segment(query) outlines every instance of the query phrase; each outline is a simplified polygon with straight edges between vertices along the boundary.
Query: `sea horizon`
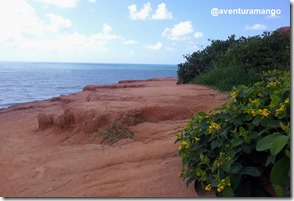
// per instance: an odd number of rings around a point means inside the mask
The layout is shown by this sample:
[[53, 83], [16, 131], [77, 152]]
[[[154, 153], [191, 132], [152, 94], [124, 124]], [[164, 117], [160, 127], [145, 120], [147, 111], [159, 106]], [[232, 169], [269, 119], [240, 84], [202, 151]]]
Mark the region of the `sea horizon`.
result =
[[63, 64], [100, 64], [121, 65], [175, 65], [177, 66], [179, 64], [167, 63], [139, 63], [117, 62], [92, 62], [80, 61], [76, 62], [72, 61], [18, 61], [0, 60], [0, 63], [50, 63], [54, 64], [58, 63]]
[[88, 85], [111, 84], [117, 83], [122, 80], [140, 80], [156, 78], [177, 77], [176, 71], [178, 66], [174, 65], [164, 64], [145, 64], [107, 63], [93, 63], [71, 62], [45, 62], [11, 61], [0, 61], [0, 92], [0, 108], [6, 108], [20, 103], [24, 103], [44, 100], [62, 95], [66, 95], [82, 91], [83, 87]]

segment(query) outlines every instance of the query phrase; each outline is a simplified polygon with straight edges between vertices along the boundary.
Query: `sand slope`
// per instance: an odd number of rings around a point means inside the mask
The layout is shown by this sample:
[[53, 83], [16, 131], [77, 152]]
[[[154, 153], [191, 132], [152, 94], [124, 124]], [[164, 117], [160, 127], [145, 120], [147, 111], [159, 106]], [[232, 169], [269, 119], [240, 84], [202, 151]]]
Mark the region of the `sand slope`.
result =
[[[7, 197], [85, 197], [197, 197], [193, 187], [187, 189], [183, 180], [176, 176], [181, 168], [180, 158], [176, 155], [178, 144], [174, 144], [176, 132], [181, 129], [191, 115], [200, 111], [206, 111], [225, 102], [227, 95], [205, 87], [193, 85], [176, 85], [176, 79], [171, 78], [140, 81], [123, 81], [118, 84], [108, 85], [86, 86], [82, 92], [66, 96], [62, 96], [45, 101], [23, 104], [0, 110], [0, 196]], [[118, 122], [134, 134], [133, 140], [125, 137], [116, 143], [111, 145], [102, 140], [101, 134], [111, 123], [109, 122]]]

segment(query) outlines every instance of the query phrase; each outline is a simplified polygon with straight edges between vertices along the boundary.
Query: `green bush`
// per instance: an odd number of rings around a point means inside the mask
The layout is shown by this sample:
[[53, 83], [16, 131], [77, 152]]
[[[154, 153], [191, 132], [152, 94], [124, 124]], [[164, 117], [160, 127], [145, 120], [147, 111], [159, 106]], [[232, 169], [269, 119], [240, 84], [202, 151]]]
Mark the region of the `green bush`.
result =
[[217, 66], [212, 69], [206, 73], [200, 75], [195, 78], [190, 82], [193, 84], [197, 84], [204, 85], [215, 88], [222, 91], [230, 91], [232, 90], [232, 86], [245, 85], [250, 85], [260, 80], [260, 73], [253, 69], [247, 70], [243, 66], [239, 65], [236, 65], [230, 64], [226, 66]]
[[193, 78], [210, 70], [214, 65], [217, 62], [218, 58], [221, 58], [223, 54], [227, 51], [228, 48], [232, 46], [236, 43], [239, 42], [235, 39], [235, 35], [231, 35], [228, 39], [224, 41], [218, 40], [211, 40], [211, 45], [208, 46], [204, 49], [200, 51], [200, 50], [190, 55], [186, 55], [183, 57], [187, 60], [185, 62], [178, 65], [178, 72], [177, 70], [178, 78], [178, 84], [185, 84], [190, 82]]
[[[185, 62], [178, 65], [178, 83], [183, 84], [190, 83], [194, 78], [210, 72], [215, 68], [218, 68], [213, 73], [222, 73], [221, 68], [225, 68], [224, 72], [229, 69], [234, 71], [229, 72], [227, 79], [229, 81], [224, 83], [227, 85], [234, 84], [234, 82], [230, 82], [231, 76], [235, 77], [235, 70], [229, 67], [234, 66], [239, 66], [243, 68], [242, 72], [247, 76], [254, 72], [257, 77], [261, 81], [261, 76], [263, 71], [278, 69], [282, 70], [289, 69], [290, 65], [290, 38], [287, 34], [277, 31], [271, 33], [265, 32], [261, 35], [250, 37], [241, 37], [236, 40], [234, 35], [230, 36], [227, 40], [212, 40], [210, 45], [202, 50], [189, 55], [183, 56], [187, 59]], [[244, 82], [242, 84], [246, 84], [249, 82]], [[214, 85], [215, 87], [219, 87], [218, 85]], [[209, 80], [205, 79], [206, 83]], [[239, 68], [235, 69], [239, 71]], [[231, 89], [230, 87], [225, 87]]]
[[[176, 142], [180, 142], [179, 151], [179, 155], [182, 159], [182, 171], [177, 175], [187, 179], [186, 184], [188, 185], [195, 180], [196, 191], [201, 195], [201, 190], [211, 191], [215, 192], [217, 196], [227, 197], [236, 196], [244, 197], [257, 196], [290, 196], [290, 102], [290, 72], [275, 70], [264, 74], [263, 81], [255, 83], [252, 87], [240, 86], [236, 87], [231, 93], [231, 97], [226, 104], [217, 109], [210, 111], [209, 114], [202, 112], [192, 118], [185, 128], [177, 133], [177, 138]], [[204, 190], [202, 189], [200, 184], [204, 185]]]

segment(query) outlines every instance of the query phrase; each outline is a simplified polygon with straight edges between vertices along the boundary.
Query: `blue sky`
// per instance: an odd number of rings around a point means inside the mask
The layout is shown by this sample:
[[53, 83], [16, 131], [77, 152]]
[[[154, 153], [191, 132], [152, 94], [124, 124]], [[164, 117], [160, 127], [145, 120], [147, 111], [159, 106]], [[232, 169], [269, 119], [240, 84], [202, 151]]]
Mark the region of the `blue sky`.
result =
[[[208, 0], [187, 0], [183, 1], [177, 0], [127, 0], [0, 0], [0, 61], [37, 61], [70, 62], [124, 63], [178, 64], [184, 61], [183, 55], [191, 53], [209, 45], [208, 39], [226, 39], [229, 35], [234, 34], [238, 37], [243, 36], [249, 36], [261, 34], [265, 31], [272, 31], [283, 26], [290, 26], [290, 1], [282, 0]], [[244, 12], [249, 12], [244, 9], [261, 9], [259, 14], [225, 14], [230, 9], [240, 9]], [[211, 12], [212, 8], [218, 8], [219, 16], [212, 16]], [[270, 13], [262, 13], [262, 9], [269, 9]]]

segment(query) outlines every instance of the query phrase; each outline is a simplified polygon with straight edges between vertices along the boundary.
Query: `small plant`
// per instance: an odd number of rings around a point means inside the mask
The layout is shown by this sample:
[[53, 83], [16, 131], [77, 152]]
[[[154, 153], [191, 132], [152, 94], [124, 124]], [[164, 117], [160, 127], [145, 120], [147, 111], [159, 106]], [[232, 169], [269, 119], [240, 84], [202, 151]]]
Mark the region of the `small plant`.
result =
[[133, 138], [133, 133], [130, 131], [128, 129], [125, 124], [124, 119], [123, 117], [116, 119], [111, 116], [111, 112], [107, 106], [106, 107], [106, 116], [105, 116], [107, 124], [106, 128], [99, 132], [99, 135], [102, 136], [102, 143], [104, 143], [113, 144], [117, 142], [122, 138], [126, 137], [127, 138]]
[[[198, 115], [193, 117], [183, 129], [177, 133], [177, 138], [176, 142], [180, 142], [179, 151], [179, 155], [182, 159], [182, 171], [177, 176], [187, 178], [186, 184], [188, 185], [195, 180], [195, 190], [200, 194], [204, 191], [214, 191], [217, 196], [224, 197], [240, 196], [241, 197], [290, 196], [290, 86], [290, 71], [279, 71], [275, 70], [264, 74], [264, 80], [256, 83], [251, 87], [241, 86], [236, 87], [231, 93], [231, 97], [226, 104], [217, 109], [211, 111], [207, 114], [203, 112], [198, 113]], [[200, 186], [204, 185], [204, 189]]]

